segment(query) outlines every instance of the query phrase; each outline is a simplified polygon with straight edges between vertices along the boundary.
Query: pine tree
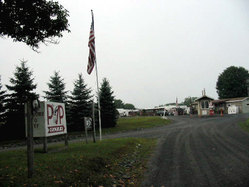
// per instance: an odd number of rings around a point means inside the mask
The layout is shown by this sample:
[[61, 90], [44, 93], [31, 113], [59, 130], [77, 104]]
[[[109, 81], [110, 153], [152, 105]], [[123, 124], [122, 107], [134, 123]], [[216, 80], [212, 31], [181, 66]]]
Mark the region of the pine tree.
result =
[[115, 104], [114, 99], [113, 92], [110, 85], [108, 80], [105, 78], [104, 77], [100, 90], [100, 99], [101, 117], [101, 124], [103, 128], [114, 127], [116, 126], [117, 117], [117, 113]]
[[0, 126], [6, 123], [6, 105], [5, 107], [6, 101], [6, 95], [7, 97], [6, 92], [5, 90], [2, 90], [1, 77], [0, 75]]
[[82, 74], [80, 74], [79, 73], [78, 78], [74, 83], [74, 89], [72, 93], [71, 91], [72, 96], [69, 97], [69, 111], [68, 122], [70, 122], [70, 130], [78, 131], [79, 130], [83, 130], [84, 128], [83, 123], [84, 125], [84, 117], [88, 117], [91, 116], [91, 100], [92, 96], [90, 95], [91, 93], [91, 89], [87, 88], [87, 86], [84, 82], [83, 77], [82, 79]]
[[14, 74], [14, 78], [10, 78], [10, 83], [13, 85], [6, 85], [7, 89], [12, 93], [8, 95], [7, 103], [6, 106], [8, 110], [7, 115], [7, 128], [11, 130], [11, 134], [8, 134], [8, 136], [12, 135], [16, 138], [23, 137], [25, 137], [25, 123], [24, 108], [24, 104], [29, 100], [37, 98], [38, 96], [35, 92], [31, 92], [35, 89], [36, 89], [37, 85], [33, 83], [34, 79], [33, 77], [32, 79], [33, 72], [28, 69], [30, 68], [26, 66], [26, 61], [21, 61], [21, 62], [20, 66], [17, 66]]
[[65, 91], [65, 83], [63, 81], [65, 80], [58, 74], [60, 73], [55, 71], [53, 76], [50, 77], [50, 82], [48, 83], [47, 84], [49, 88], [49, 91], [44, 91], [45, 95], [45, 97], [48, 101], [55, 102], [62, 102], [60, 103], [66, 102], [67, 96], [66, 97], [67, 91]]

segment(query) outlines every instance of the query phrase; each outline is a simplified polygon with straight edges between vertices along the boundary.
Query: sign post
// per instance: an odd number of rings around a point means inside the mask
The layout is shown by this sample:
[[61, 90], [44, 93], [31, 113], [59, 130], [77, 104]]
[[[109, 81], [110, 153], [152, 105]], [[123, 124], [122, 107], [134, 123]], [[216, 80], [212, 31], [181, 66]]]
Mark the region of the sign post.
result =
[[92, 121], [91, 117], [84, 117], [84, 123], [85, 129], [86, 143], [88, 143], [87, 138], [88, 134], [87, 136], [87, 130], [93, 128], [91, 127], [92, 125]]
[[27, 117], [27, 158], [28, 174], [28, 178], [32, 178], [33, 174], [34, 162], [34, 153], [33, 136], [33, 131], [32, 116], [31, 101], [27, 101], [29, 102], [25, 103], [25, 109]]
[[47, 143], [47, 137], [44, 137], [43, 140], [43, 152], [46, 153], [48, 152]]
[[84, 121], [85, 133], [85, 137], [86, 143], [88, 143], [87, 136], [88, 136], [87, 133], [87, 119], [88, 118], [84, 117]]
[[68, 135], [67, 132], [64, 136], [65, 140], [65, 146], [69, 147], [68, 146]]

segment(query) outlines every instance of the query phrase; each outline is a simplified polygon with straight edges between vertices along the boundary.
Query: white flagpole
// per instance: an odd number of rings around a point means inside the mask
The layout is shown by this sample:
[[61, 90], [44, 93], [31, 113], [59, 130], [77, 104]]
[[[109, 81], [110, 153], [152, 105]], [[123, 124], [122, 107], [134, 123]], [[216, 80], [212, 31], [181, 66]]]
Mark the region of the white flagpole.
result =
[[[98, 75], [97, 66], [96, 51], [96, 45], [95, 48], [95, 64], [96, 68], [95, 66], [96, 78], [97, 86], [98, 104], [99, 121], [99, 128], [100, 142], [102, 139], [102, 133], [101, 120], [101, 116], [100, 101], [100, 94], [99, 90]], [[94, 28], [94, 19], [93, 10], [91, 10], [92, 16], [93, 26]], [[95, 33], [95, 30], [94, 31]]]
[[99, 127], [100, 141], [102, 140], [102, 134], [101, 119], [101, 115], [100, 100], [100, 94], [99, 89], [98, 78], [97, 63], [96, 64], [96, 70], [95, 68], [96, 74], [97, 86], [98, 100], [98, 106], [99, 120]]

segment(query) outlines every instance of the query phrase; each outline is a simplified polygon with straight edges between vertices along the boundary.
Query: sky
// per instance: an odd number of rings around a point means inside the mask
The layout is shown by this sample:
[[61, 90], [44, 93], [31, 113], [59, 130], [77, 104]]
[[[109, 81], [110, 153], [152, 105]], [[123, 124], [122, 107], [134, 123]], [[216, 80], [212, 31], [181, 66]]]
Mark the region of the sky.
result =
[[59, 71], [66, 84], [66, 90], [73, 91], [73, 83], [77, 78], [79, 73], [82, 73], [85, 82], [96, 96], [96, 81], [95, 70], [91, 75], [87, 75], [88, 52], [88, 41], [91, 22], [91, 8], [94, 12], [95, 24], [95, 41], [99, 79], [100, 85], [104, 77], [109, 80], [116, 99], [120, 99], [124, 102], [134, 104], [136, 108], [151, 108], [163, 104], [175, 102], [177, 97], [179, 102], [183, 102], [185, 97], [200, 97], [204, 88], [208, 96], [217, 99], [216, 84], [218, 76], [229, 66], [241, 66], [249, 70], [249, 0], [133, 0], [76, 0], [72, 1], [66, 0], [57, 1], [69, 11], [70, 33], [65, 32], [57, 45], [52, 44], [46, 45], [40, 44], [39, 53], [34, 52], [27, 44], [14, 42], [11, 38], [0, 38], [0, 73], [3, 85], [10, 84], [9, 80], [15, 71], [16, 66], [20, 65], [20, 60], [28, 60], [27, 64], [33, 72], [37, 87], [36, 92], [43, 96], [43, 91], [48, 90], [47, 84], [54, 71]]

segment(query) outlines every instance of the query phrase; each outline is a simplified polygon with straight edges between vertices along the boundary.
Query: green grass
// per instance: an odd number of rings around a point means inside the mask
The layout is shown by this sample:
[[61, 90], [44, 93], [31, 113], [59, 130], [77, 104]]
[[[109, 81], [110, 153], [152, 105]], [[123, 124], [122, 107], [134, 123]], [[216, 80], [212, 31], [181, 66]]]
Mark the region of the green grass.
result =
[[139, 186], [142, 179], [143, 173], [146, 168], [146, 163], [156, 143], [155, 139], [124, 138], [126, 139], [119, 139], [105, 140], [101, 142], [88, 144], [82, 143], [71, 143], [67, 149], [62, 145], [50, 146], [48, 154], [42, 153], [41, 149], [36, 149], [34, 159], [34, 175], [32, 179], [27, 178], [27, 166], [26, 150], [6, 151], [0, 153], [0, 186], [96, 186], [101, 185], [108, 186], [112, 186], [113, 184], [129, 186], [130, 185]]
[[247, 121], [239, 123], [240, 127], [245, 131], [249, 132], [249, 118]]
[[117, 126], [114, 128], [103, 129], [103, 133], [111, 133], [128, 131], [142, 129], [146, 128], [150, 128], [159, 126], [168, 125], [170, 122], [170, 120], [162, 119], [161, 117], [157, 116], [148, 116], [144, 117], [131, 117], [119, 118], [117, 122]]
[[[130, 117], [120, 118], [118, 119], [116, 127], [112, 128], [102, 128], [102, 130], [103, 134], [107, 134], [121, 132], [136, 130], [147, 128], [149, 128], [166, 125], [170, 124], [170, 120], [162, 119], [161, 117], [157, 116], [148, 116], [144, 117]], [[25, 140], [23, 139], [21, 140], [12, 140], [2, 141], [0, 142], [0, 146], [4, 146], [4, 145], [21, 143]], [[80, 135], [84, 134], [84, 132], [78, 132], [69, 132], [68, 134], [69, 136]], [[90, 138], [92, 133], [93, 132], [89, 132], [88, 134]], [[97, 134], [98, 132], [98, 128], [96, 128]], [[58, 135], [57, 138], [59, 137]]]

